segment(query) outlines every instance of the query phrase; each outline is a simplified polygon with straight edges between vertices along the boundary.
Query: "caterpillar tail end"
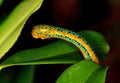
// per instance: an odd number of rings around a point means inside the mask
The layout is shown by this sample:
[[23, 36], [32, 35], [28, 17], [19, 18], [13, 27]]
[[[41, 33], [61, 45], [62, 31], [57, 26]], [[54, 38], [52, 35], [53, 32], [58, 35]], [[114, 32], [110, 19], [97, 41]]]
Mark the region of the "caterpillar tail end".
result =
[[95, 63], [99, 64], [99, 61], [98, 60], [94, 60]]
[[99, 64], [99, 62], [98, 58], [95, 57], [91, 60], [94, 62], [98, 64]]
[[84, 57], [86, 60], [90, 60], [98, 64], [99, 64], [99, 61], [97, 57], [93, 57], [90, 59], [89, 59], [85, 56]]

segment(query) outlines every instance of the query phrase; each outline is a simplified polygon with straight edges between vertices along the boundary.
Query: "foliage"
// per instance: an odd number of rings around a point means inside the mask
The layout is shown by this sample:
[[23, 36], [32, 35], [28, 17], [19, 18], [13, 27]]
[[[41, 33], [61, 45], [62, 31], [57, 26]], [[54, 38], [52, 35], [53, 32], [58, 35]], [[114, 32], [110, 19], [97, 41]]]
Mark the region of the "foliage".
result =
[[[0, 83], [12, 83], [13, 81], [16, 83], [32, 83], [33, 81], [35, 69], [35, 66], [29, 66], [27, 65], [32, 65], [51, 64], [74, 64], [64, 71], [62, 75], [57, 79], [56, 83], [76, 83], [80, 82], [91, 83], [104, 83], [105, 81], [106, 74], [107, 70], [107, 67], [104, 67], [100, 66], [100, 65], [88, 60], [83, 60], [83, 58], [78, 48], [68, 42], [61, 40], [58, 41], [45, 46], [39, 48], [29, 49], [24, 50], [12, 55], [5, 60], [1, 62], [0, 67], [1, 71], [0, 72]], [[24, 0], [20, 2], [13, 10], [0, 24], [0, 58], [2, 58], [5, 54], [5, 53], [9, 51], [9, 50], [13, 45], [19, 36], [24, 25], [26, 21], [32, 13], [36, 11], [41, 6], [42, 2], [42, 0], [34, 0], [36, 1], [30, 0]], [[77, 33], [81, 35], [89, 42], [89, 43], [97, 55], [100, 61], [102, 61], [105, 57], [109, 50], [109, 46], [102, 35], [99, 33], [92, 31], [81, 31]], [[16, 77], [15, 76], [14, 69], [10, 69], [5, 67], [15, 66], [17, 65], [26, 65], [21, 67], [19, 70], [20, 74]], [[0, 2], [0, 4], [2, 4], [2, 0]], [[16, 78], [17, 79], [15, 80], [12, 78]], [[23, 9], [24, 7], [24, 11]]]
[[25, 0], [23, 1], [16, 7], [14, 9], [7, 17], [4, 21], [0, 23], [0, 59], [3, 57], [6, 52], [10, 49], [17, 39], [20, 34], [21, 31], [26, 21], [32, 13], [36, 11], [40, 6], [40, 5], [42, 2], [42, 0], [34, 0], [36, 1], [30, 0]]

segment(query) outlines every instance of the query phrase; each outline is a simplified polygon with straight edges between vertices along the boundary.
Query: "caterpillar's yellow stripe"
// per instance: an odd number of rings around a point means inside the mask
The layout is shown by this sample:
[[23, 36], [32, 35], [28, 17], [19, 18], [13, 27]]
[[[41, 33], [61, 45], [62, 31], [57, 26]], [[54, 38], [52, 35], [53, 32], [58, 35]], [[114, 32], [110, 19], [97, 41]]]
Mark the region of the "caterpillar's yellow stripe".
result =
[[32, 32], [32, 36], [35, 38], [47, 39], [48, 38], [58, 38], [63, 39], [67, 41], [72, 43], [78, 47], [83, 55], [84, 58], [87, 59], [91, 60], [97, 63], [99, 63], [98, 59], [96, 55], [93, 50], [84, 38], [80, 35], [70, 30], [65, 29], [58, 27], [47, 25], [43, 24], [41, 25], [37, 25], [33, 28]]

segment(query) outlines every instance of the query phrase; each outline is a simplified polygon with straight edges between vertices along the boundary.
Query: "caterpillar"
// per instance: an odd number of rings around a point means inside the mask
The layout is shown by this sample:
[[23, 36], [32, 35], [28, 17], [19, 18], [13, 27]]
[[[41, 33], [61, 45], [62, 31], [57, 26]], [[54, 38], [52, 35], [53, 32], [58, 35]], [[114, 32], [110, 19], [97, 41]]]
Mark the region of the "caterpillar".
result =
[[31, 33], [34, 39], [35, 38], [47, 39], [50, 38], [57, 38], [65, 40], [73, 44], [78, 47], [81, 52], [82, 53], [84, 58], [87, 59], [91, 60], [96, 63], [99, 63], [99, 61], [95, 53], [86, 40], [80, 35], [70, 30], [61, 28], [59, 27], [52, 26], [43, 24], [39, 25], [37, 25], [33, 27], [33, 29]]

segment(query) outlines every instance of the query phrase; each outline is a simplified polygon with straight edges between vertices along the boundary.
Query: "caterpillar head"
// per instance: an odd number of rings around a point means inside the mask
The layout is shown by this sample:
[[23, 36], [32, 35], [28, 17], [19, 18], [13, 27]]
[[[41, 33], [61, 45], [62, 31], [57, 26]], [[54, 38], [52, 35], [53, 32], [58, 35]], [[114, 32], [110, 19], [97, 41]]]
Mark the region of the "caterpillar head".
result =
[[32, 32], [32, 36], [35, 38], [47, 39], [51, 37], [47, 36], [50, 32], [48, 28], [47, 30], [47, 25], [36, 25], [35, 27], [34, 25]]

